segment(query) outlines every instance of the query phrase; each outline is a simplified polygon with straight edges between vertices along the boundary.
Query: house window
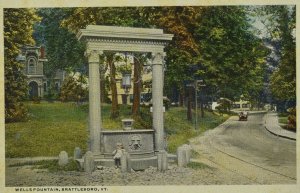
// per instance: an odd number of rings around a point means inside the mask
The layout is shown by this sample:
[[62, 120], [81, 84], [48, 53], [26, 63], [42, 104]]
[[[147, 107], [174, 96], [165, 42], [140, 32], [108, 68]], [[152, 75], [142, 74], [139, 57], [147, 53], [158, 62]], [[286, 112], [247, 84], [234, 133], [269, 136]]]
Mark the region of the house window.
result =
[[248, 104], [242, 104], [242, 108], [248, 108]]
[[57, 81], [55, 84], [55, 90], [58, 91], [59, 91], [59, 83]]
[[240, 104], [233, 104], [232, 107], [235, 108], [240, 108]]
[[43, 87], [44, 92], [47, 92], [47, 83], [45, 83], [44, 82]]
[[34, 58], [30, 58], [28, 61], [28, 74], [36, 74], [36, 60]]

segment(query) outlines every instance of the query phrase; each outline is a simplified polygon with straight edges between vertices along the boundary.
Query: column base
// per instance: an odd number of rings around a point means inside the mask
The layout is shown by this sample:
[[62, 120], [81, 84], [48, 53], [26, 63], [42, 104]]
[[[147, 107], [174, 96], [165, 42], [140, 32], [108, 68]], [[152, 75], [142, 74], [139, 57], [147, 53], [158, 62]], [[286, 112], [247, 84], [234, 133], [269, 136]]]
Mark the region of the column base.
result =
[[157, 167], [158, 171], [162, 171], [162, 172], [167, 170], [168, 168], [168, 155], [166, 151], [165, 150], [161, 150], [161, 151], [156, 152], [157, 158]]

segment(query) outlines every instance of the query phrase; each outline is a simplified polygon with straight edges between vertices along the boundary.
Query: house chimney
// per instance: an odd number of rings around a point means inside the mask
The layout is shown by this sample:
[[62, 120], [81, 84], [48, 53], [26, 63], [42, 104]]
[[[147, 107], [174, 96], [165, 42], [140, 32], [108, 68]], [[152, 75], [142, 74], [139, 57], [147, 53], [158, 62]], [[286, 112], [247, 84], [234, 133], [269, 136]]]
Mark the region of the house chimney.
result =
[[41, 54], [41, 58], [44, 59], [45, 57], [45, 48], [43, 44], [40, 49]]

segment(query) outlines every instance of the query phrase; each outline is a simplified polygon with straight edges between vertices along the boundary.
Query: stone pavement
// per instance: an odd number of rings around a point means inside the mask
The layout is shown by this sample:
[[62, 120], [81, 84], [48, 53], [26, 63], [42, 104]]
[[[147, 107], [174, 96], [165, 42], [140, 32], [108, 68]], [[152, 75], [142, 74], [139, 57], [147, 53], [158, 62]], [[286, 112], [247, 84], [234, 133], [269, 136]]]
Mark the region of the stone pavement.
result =
[[296, 133], [291, 131], [286, 130], [281, 128], [279, 125], [277, 113], [267, 113], [265, 116], [265, 128], [271, 133], [277, 136], [285, 138], [292, 140], [296, 140]]

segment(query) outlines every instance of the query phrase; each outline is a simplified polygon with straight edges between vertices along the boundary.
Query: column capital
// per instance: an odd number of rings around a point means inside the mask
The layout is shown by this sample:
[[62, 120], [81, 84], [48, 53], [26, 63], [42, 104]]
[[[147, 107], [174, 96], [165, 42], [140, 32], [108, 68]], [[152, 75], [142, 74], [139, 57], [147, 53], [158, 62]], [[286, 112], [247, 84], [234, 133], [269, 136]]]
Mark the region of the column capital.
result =
[[87, 51], [86, 49], [85, 55], [88, 59], [89, 64], [91, 62], [99, 62], [99, 55], [102, 55], [103, 53], [103, 51], [99, 50], [94, 50], [88, 49]]
[[153, 52], [151, 53], [152, 59], [152, 64], [163, 64], [164, 56], [165, 58], [166, 54], [165, 52]]

